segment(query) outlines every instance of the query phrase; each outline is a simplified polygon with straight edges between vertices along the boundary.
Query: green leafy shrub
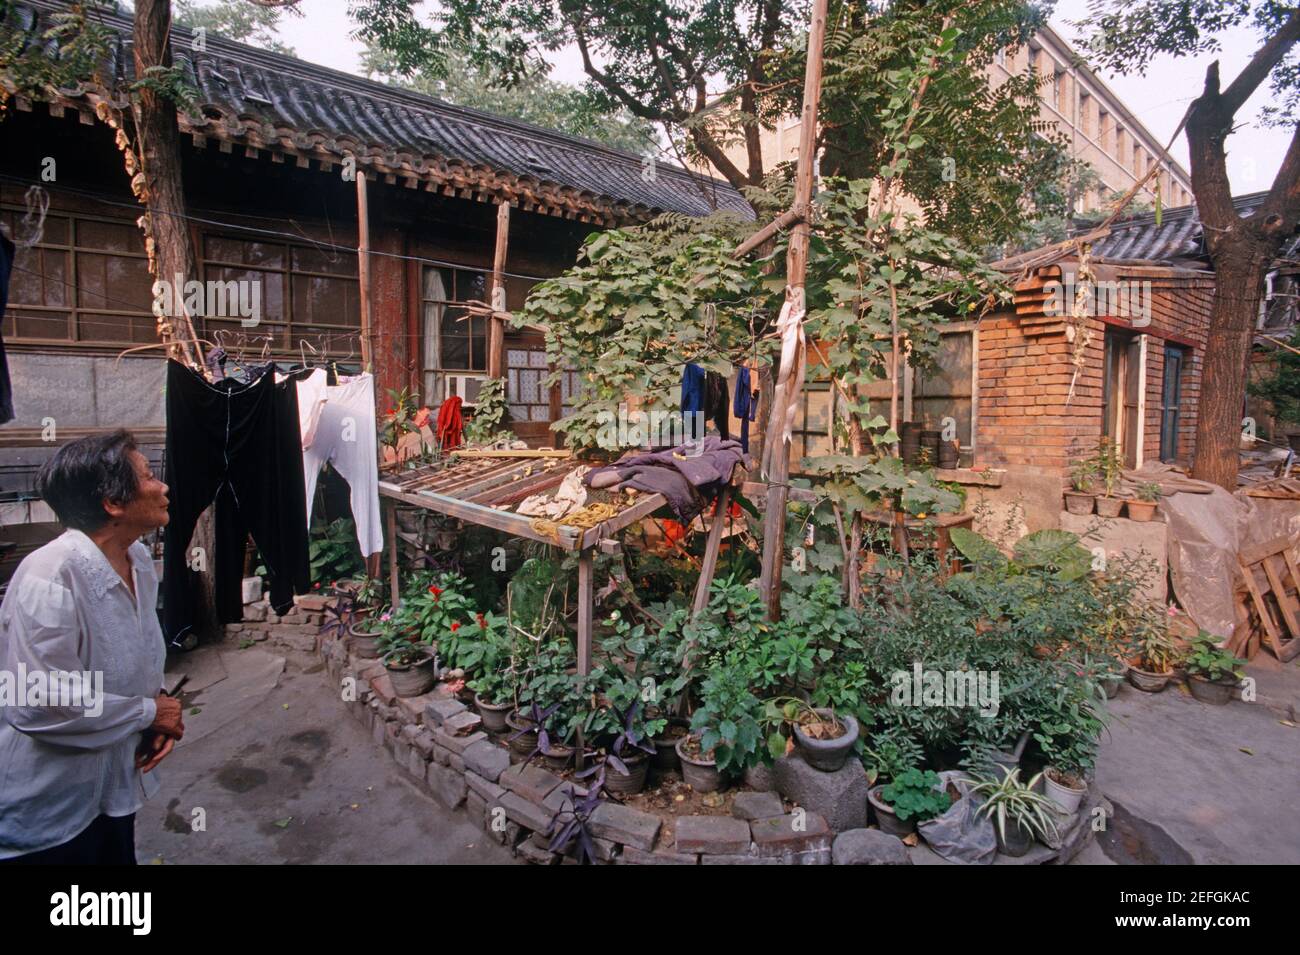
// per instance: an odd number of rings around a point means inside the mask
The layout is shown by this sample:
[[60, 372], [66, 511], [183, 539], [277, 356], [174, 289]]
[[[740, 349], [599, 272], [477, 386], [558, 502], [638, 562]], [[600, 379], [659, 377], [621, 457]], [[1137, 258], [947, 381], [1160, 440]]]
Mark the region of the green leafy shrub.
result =
[[1238, 658], [1228, 651], [1217, 646], [1218, 638], [1202, 630], [1190, 641], [1189, 650], [1184, 662], [1188, 674], [1202, 677], [1212, 682], [1216, 682], [1230, 678], [1241, 679], [1242, 675], [1240, 668], [1246, 665], [1246, 660]]
[[951, 796], [939, 788], [940, 780], [937, 774], [930, 770], [923, 771], [914, 767], [903, 772], [881, 789], [881, 799], [889, 805], [901, 821], [915, 820], [922, 822], [942, 814], [951, 804]]

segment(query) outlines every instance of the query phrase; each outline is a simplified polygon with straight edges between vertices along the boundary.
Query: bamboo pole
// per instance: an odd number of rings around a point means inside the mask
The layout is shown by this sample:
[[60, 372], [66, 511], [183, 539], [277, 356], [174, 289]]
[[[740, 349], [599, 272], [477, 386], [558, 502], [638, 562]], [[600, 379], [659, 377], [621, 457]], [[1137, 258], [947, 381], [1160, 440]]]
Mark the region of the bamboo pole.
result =
[[510, 206], [509, 201], [503, 200], [498, 203], [495, 246], [492, 278], [491, 305], [492, 313], [489, 318], [487, 368], [488, 378], [501, 378], [503, 374], [503, 363], [506, 302], [504, 275], [508, 245]]
[[[769, 455], [768, 485], [760, 585], [771, 621], [779, 618], [786, 506], [788, 498], [789, 449], [786, 443], [785, 426], [789, 408], [798, 397], [790, 392], [801, 378], [806, 357], [804, 346], [784, 350], [765, 438], [765, 455]], [[811, 204], [813, 183], [817, 117], [823, 66], [823, 47], [826, 27], [828, 0], [814, 0], [808, 42], [806, 72], [793, 209], [808, 210]], [[798, 311], [798, 323], [803, 324], [804, 288], [811, 227], [802, 215], [794, 222], [788, 247], [786, 305]]]
[[358, 220], [358, 263], [360, 314], [360, 342], [363, 370], [372, 371], [372, 355], [370, 301], [371, 284], [369, 254], [370, 246], [367, 183], [364, 171], [358, 168], [356, 172], [356, 181]]

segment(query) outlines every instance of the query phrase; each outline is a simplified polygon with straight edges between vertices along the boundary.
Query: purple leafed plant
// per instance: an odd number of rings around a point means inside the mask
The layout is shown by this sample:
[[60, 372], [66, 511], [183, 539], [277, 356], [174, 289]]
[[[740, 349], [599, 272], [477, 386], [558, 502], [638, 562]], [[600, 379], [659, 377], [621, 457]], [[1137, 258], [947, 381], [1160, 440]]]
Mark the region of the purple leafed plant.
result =
[[603, 766], [601, 774], [584, 795], [578, 796], [571, 784], [567, 793], [574, 809], [562, 811], [557, 815], [546, 832], [552, 838], [548, 846], [549, 851], [559, 854], [566, 853], [576, 839], [578, 848], [578, 860], [580, 864], [593, 864], [597, 861], [595, 856], [593, 838], [589, 825], [591, 816], [601, 802], [600, 796], [603, 785]]

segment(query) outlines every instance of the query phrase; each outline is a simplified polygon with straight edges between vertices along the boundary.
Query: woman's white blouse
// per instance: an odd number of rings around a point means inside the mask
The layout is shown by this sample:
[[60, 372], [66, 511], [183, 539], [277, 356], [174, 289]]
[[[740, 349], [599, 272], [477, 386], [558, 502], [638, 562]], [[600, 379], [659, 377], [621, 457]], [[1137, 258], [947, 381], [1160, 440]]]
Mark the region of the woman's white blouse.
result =
[[[0, 607], [0, 808], [0, 859], [54, 847], [78, 836], [98, 815], [123, 816], [134, 812], [159, 788], [158, 769], [143, 775], [134, 765], [134, 752], [156, 717], [155, 696], [162, 690], [166, 647], [156, 613], [158, 579], [147, 549], [137, 541], [129, 550], [135, 588], [135, 598], [98, 546], [79, 530], [69, 530], [21, 561]], [[102, 678], [102, 693], [71, 706], [51, 706], [18, 687], [19, 677], [72, 672], [89, 673], [92, 681]]]

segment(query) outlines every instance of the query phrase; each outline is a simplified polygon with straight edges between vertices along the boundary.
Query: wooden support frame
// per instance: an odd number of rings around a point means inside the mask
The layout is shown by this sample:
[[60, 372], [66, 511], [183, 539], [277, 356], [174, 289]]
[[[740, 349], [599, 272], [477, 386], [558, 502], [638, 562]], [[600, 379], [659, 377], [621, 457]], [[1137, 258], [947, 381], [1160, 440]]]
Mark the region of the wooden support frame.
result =
[[489, 318], [487, 357], [487, 377], [492, 378], [502, 378], [504, 374], [504, 350], [505, 316], [508, 311], [504, 278], [504, 271], [507, 257], [510, 213], [510, 202], [500, 201], [497, 207], [497, 219], [492, 278], [491, 299], [492, 314]]
[[[1260, 643], [1282, 662], [1288, 662], [1300, 654], [1300, 561], [1297, 557], [1298, 544], [1283, 537], [1239, 555], [1239, 561], [1251, 603], [1260, 620]], [[1235, 634], [1228, 648], [1239, 655], [1254, 642], [1254, 636], [1247, 626], [1242, 634]], [[1277, 606], [1276, 615], [1268, 599], [1271, 595]], [[1259, 576], [1262, 572], [1266, 586], [1261, 586]]]
[[367, 182], [364, 170], [356, 168], [356, 182], [358, 221], [358, 266], [360, 318], [360, 341], [363, 370], [372, 372], [371, 311], [371, 302], [370, 245]]

